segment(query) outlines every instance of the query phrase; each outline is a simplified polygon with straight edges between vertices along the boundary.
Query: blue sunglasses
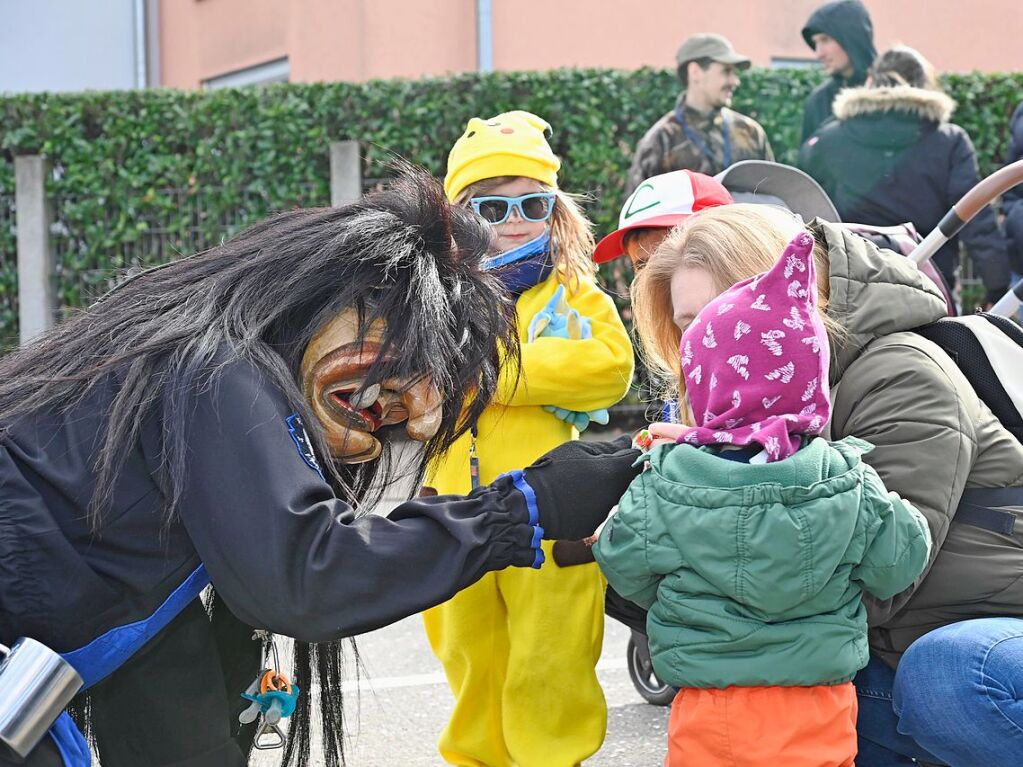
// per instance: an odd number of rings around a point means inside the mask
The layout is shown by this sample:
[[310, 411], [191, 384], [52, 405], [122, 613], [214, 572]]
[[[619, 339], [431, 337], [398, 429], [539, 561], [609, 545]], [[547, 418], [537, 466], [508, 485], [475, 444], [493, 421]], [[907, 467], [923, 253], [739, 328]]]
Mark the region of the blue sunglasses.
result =
[[554, 207], [556, 197], [554, 193], [532, 193], [516, 197], [498, 196], [484, 196], [471, 198], [470, 202], [474, 211], [490, 224], [495, 225], [501, 224], [507, 221], [513, 210], [517, 210], [521, 218], [526, 221], [535, 223], [547, 221], [551, 217]]

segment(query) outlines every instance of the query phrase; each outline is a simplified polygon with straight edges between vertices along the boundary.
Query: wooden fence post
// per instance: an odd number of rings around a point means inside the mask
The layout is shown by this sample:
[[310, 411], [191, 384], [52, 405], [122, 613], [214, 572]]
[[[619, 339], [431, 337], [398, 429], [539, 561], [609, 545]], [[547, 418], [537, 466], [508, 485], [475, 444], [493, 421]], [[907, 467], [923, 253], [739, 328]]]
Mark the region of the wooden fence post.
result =
[[357, 201], [362, 195], [361, 161], [358, 141], [348, 140], [331, 143], [329, 147], [330, 155], [330, 172], [331, 206], [339, 206]]
[[54, 326], [56, 314], [55, 271], [55, 257], [50, 235], [50, 228], [53, 222], [53, 214], [46, 192], [46, 181], [50, 172], [50, 164], [43, 156], [33, 155], [15, 157], [16, 187], [16, 210], [19, 316], [19, 337], [23, 344]]

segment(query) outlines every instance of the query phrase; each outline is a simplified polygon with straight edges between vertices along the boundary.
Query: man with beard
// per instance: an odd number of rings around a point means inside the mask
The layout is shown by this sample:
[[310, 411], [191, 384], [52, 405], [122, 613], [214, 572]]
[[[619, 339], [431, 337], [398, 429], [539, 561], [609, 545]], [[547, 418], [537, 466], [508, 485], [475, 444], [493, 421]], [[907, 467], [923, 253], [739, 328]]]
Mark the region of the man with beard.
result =
[[826, 122], [833, 116], [832, 104], [838, 92], [844, 88], [864, 85], [869, 68], [876, 56], [873, 38], [873, 27], [867, 8], [858, 0], [835, 0], [820, 7], [812, 14], [801, 32], [803, 39], [816, 55], [829, 79], [815, 89], [805, 103], [800, 142], [804, 143]]
[[[369, 631], [442, 602], [493, 569], [541, 566], [541, 537], [578, 539], [591, 533], [627, 488], [638, 452], [616, 443], [571, 443], [465, 497], [445, 496], [407, 501], [387, 517], [355, 513], [394, 474], [389, 445], [401, 432], [423, 445], [416, 474], [472, 426], [497, 389], [499, 356], [517, 353], [500, 284], [479, 267], [490, 241], [482, 221], [447, 204], [440, 187], [423, 173], [411, 173], [389, 190], [347, 207], [285, 212], [204, 253], [144, 272], [45, 336], [0, 361], [0, 643], [30, 636], [63, 656], [91, 689], [77, 700], [105, 766], [242, 767], [255, 725], [240, 726], [241, 695], [260, 674], [263, 647], [252, 634], [295, 637], [294, 678], [301, 693], [282, 759], [287, 764], [308, 764], [310, 721], [321, 720], [326, 764], [343, 763], [339, 639]], [[88, 748], [66, 712], [28, 757], [29, 765], [88, 764]], [[197, 594], [209, 583], [216, 591], [211, 620]]]
[[736, 52], [728, 40], [717, 34], [696, 34], [684, 41], [677, 53], [677, 73], [683, 88], [674, 108], [655, 123], [637, 145], [628, 177], [628, 191], [634, 191], [645, 179], [676, 170], [689, 170], [713, 176], [739, 160], [758, 159], [774, 160], [773, 153], [764, 129], [756, 121], [729, 108], [733, 94], [740, 84], [738, 72], [749, 68], [750, 60]]

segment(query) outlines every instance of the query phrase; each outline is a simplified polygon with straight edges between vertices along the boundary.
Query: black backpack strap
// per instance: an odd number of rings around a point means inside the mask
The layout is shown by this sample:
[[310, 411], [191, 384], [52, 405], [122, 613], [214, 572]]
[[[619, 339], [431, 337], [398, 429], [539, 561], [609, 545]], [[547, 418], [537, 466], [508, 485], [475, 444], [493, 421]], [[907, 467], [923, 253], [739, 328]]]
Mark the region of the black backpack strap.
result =
[[1021, 347], [1023, 347], [1023, 329], [1009, 318], [985, 312], [981, 312], [979, 315], [996, 327]]
[[1017, 516], [1009, 511], [1003, 510], [1004, 507], [1013, 506], [1023, 507], [1023, 487], [1010, 487], [1006, 488], [969, 488], [964, 491], [952, 522], [965, 524], [1006, 535], [1013, 535]]
[[[991, 410], [1000, 423], [1018, 440], [1023, 442], [1023, 419], [990, 362], [982, 345], [970, 327], [956, 319], [942, 319], [934, 323], [914, 329], [914, 332], [939, 346], [953, 361], [962, 372], [980, 398]], [[982, 314], [985, 319], [1000, 330], [1009, 338], [1023, 347], [1023, 332], [1009, 320], [992, 315]]]

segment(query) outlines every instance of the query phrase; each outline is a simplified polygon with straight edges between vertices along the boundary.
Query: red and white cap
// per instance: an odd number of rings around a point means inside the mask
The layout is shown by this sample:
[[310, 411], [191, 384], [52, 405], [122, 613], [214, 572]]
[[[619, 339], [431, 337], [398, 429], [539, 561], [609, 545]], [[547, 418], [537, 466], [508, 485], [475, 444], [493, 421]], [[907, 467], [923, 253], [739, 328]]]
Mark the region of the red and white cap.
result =
[[625, 202], [620, 214], [618, 229], [603, 238], [596, 247], [593, 258], [595, 262], [602, 263], [624, 255], [623, 239], [626, 232], [640, 228], [670, 228], [702, 209], [732, 203], [732, 196], [718, 181], [707, 175], [687, 170], [679, 170], [651, 177], [642, 182]]

